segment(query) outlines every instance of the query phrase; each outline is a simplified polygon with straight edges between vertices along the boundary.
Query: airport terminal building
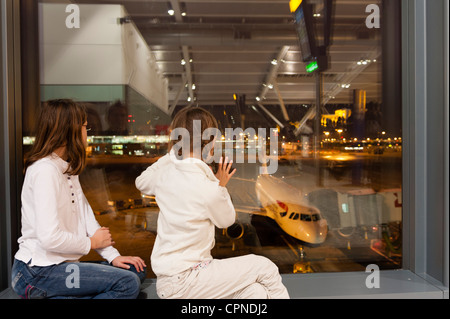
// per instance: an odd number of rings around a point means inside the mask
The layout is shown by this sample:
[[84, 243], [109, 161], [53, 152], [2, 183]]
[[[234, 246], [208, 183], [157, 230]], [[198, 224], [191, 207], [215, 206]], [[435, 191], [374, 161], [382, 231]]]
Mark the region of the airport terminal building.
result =
[[[87, 165], [78, 180], [99, 224], [109, 228], [122, 255], [140, 256], [149, 266], [141, 298], [158, 299], [150, 259], [158, 232], [158, 197], [141, 194], [134, 184], [138, 176], [170, 151], [170, 125], [175, 115], [185, 107], [205, 109], [215, 116], [218, 126], [213, 144], [216, 159], [223, 155], [233, 159], [236, 173], [226, 186], [237, 215], [235, 224], [225, 229], [216, 228], [212, 258], [222, 259], [252, 254], [265, 256], [276, 264], [292, 299], [315, 298], [449, 298], [449, 0], [244, 0], [1, 0], [0, 13], [1, 48], [0, 183], [0, 299], [18, 299], [11, 287], [11, 269], [21, 235], [21, 195], [24, 178], [24, 159], [35, 141], [37, 116], [44, 102], [56, 99], [73, 99], [87, 110]], [[102, 260], [94, 250], [79, 261]]]

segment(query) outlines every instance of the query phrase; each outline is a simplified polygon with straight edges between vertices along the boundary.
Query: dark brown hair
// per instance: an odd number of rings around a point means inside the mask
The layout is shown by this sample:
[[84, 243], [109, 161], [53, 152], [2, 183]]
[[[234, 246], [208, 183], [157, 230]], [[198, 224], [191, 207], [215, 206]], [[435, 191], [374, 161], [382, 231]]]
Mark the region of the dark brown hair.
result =
[[60, 99], [58, 100], [51, 100], [43, 104], [36, 125], [36, 138], [31, 150], [27, 155], [24, 166], [24, 171], [35, 162], [50, 155], [58, 148], [65, 146], [67, 159], [69, 166], [65, 173], [72, 175], [80, 175], [86, 164], [86, 154], [85, 143], [82, 136], [82, 127], [87, 120], [87, 114], [84, 106], [67, 99]]
[[[193, 151], [194, 124], [194, 121], [197, 120], [201, 121], [201, 130], [200, 134], [203, 134], [204, 131], [209, 128], [213, 128], [218, 129], [218, 125], [217, 121], [213, 115], [205, 109], [198, 107], [186, 107], [178, 112], [174, 118], [170, 126], [170, 132], [177, 128], [183, 128], [189, 131], [191, 152]], [[202, 140], [201, 145], [202, 149], [206, 145], [214, 140], [214, 136], [211, 136], [209, 140]], [[179, 142], [181, 138], [177, 140], [171, 140], [169, 143], [169, 150], [178, 142]]]

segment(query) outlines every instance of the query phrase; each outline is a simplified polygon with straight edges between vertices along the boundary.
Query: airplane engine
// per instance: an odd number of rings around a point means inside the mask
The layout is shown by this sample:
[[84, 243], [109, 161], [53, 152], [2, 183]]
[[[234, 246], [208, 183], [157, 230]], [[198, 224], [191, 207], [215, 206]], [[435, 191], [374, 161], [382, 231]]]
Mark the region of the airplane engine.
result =
[[229, 239], [233, 240], [237, 240], [243, 237], [244, 233], [244, 227], [242, 223], [238, 222], [236, 222], [236, 223], [229, 227], [225, 230], [225, 234]]

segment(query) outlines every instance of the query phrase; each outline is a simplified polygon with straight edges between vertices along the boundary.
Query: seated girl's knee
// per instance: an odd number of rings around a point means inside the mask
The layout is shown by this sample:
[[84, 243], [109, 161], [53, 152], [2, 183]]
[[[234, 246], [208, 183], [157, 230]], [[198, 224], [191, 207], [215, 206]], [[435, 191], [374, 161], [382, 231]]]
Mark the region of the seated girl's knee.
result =
[[269, 298], [267, 290], [264, 286], [258, 283], [255, 283], [248, 287], [251, 293], [252, 299], [267, 299]]
[[130, 273], [127, 279], [129, 280], [127, 282], [128, 292], [130, 299], [136, 299], [140, 293], [141, 281], [137, 274], [133, 273], [130, 272]]
[[266, 257], [257, 255], [252, 255], [255, 260], [255, 263], [260, 266], [265, 270], [269, 272], [275, 272], [279, 273], [279, 270], [277, 265], [272, 261]]
[[130, 264], [129, 263], [130, 269], [128, 269], [128, 270], [137, 275], [140, 280], [140, 283], [143, 283], [146, 277], [147, 272], [147, 268], [145, 266], [144, 269], [142, 271], [138, 272], [134, 265]]
[[141, 281], [137, 274], [133, 272], [123, 269], [117, 269], [116, 274], [115, 272], [116, 277], [116, 281], [112, 288], [118, 295], [120, 299], [136, 299], [140, 292]]

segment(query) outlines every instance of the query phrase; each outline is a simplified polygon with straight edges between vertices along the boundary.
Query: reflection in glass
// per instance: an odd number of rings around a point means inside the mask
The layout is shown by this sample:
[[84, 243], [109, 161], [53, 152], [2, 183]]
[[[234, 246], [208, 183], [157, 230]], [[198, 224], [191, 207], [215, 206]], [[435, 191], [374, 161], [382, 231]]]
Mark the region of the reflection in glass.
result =
[[[102, 1], [72, 1], [81, 5], [81, 29], [60, 28], [66, 19], [65, 3], [40, 1], [41, 89], [43, 101], [54, 98], [73, 98], [87, 106], [89, 128], [88, 167], [79, 179], [100, 224], [109, 227], [121, 252], [128, 255], [137, 255], [148, 261], [155, 238], [158, 210], [156, 198], [141, 195], [134, 186], [135, 179], [146, 168], [168, 152], [169, 126], [173, 115], [186, 105], [204, 107], [217, 118], [222, 133], [227, 128], [266, 128], [266, 138], [243, 134], [230, 139], [224, 135], [216, 141], [216, 149], [231, 145], [235, 155], [244, 153], [245, 163], [236, 163], [237, 173], [228, 186], [237, 214], [236, 224], [227, 230], [217, 230], [213, 257], [220, 258], [256, 253], [269, 257], [278, 265], [282, 273], [352, 271], [362, 271], [369, 264], [376, 264], [382, 269], [401, 268], [402, 240], [402, 141], [401, 130], [383, 126], [386, 119], [382, 106], [382, 76], [383, 67], [381, 31], [365, 27], [366, 4], [382, 5], [380, 1], [335, 1], [336, 26], [330, 52], [330, 69], [323, 74], [324, 96], [318, 131], [316, 126], [315, 77], [306, 72], [293, 19], [286, 4], [253, 1], [247, 18], [241, 17], [242, 8], [232, 3], [203, 4], [203, 10], [212, 10], [206, 18], [190, 17], [199, 7], [194, 3], [187, 3], [187, 14], [180, 22], [167, 15], [165, 4], [158, 1], [132, 2], [115, 0], [116, 5], [107, 5]], [[273, 128], [277, 135], [276, 155], [278, 170], [269, 177], [259, 174], [261, 164], [248, 162], [249, 153], [256, 152], [255, 141], [270, 150], [270, 132]], [[197, 28], [207, 28], [189, 45], [173, 42], [183, 37], [169, 35], [184, 23]], [[219, 43], [214, 36], [228, 34], [227, 25], [243, 27]], [[24, 139], [24, 152], [34, 141], [27, 133]], [[266, 81], [268, 67], [274, 70], [273, 84]], [[226, 9], [228, 17], [218, 18], [213, 11]], [[263, 88], [253, 95], [247, 92], [259, 85]], [[286, 39], [286, 43], [272, 42], [271, 37]], [[262, 62], [251, 63], [260, 58], [266, 59], [267, 65]], [[92, 260], [99, 256], [91, 254], [85, 259]], [[240, 91], [229, 88], [235, 82]], [[24, 127], [24, 132], [30, 132], [32, 128]], [[192, 56], [183, 56], [187, 49]], [[280, 13], [268, 18], [273, 11]], [[150, 268], [147, 276], [154, 277]], [[212, 49], [214, 57], [207, 56]], [[265, 40], [258, 43], [258, 36]]]

